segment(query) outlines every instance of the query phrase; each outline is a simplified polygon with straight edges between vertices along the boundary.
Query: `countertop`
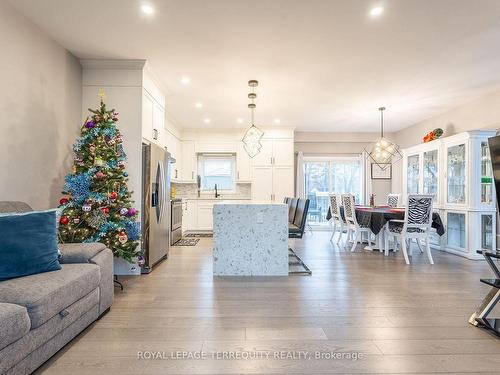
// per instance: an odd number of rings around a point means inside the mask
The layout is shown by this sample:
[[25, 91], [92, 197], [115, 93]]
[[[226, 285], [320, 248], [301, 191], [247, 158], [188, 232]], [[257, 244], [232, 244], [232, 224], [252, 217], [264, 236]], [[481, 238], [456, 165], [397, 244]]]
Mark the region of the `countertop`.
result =
[[252, 198], [243, 196], [244, 197], [236, 196], [218, 196], [220, 197], [216, 198], [213, 196], [203, 196], [199, 197], [195, 195], [191, 196], [176, 196], [176, 199], [189, 200], [212, 200], [220, 201], [229, 200], [240, 200], [238, 201], [247, 200], [252, 200], [250, 199]]

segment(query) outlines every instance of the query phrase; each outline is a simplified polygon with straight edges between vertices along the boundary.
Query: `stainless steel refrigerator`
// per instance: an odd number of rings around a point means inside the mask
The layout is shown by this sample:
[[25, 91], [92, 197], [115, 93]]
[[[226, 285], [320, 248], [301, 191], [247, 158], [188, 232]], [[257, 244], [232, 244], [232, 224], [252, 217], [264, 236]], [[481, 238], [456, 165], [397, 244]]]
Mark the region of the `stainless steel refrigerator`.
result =
[[142, 195], [143, 199], [142, 204], [142, 244], [145, 257], [145, 263], [142, 269], [142, 273], [149, 273], [155, 264], [168, 257], [170, 242], [170, 174], [171, 164], [175, 161], [166, 150], [154, 144], [142, 144], [142, 155], [143, 159], [142, 168]]

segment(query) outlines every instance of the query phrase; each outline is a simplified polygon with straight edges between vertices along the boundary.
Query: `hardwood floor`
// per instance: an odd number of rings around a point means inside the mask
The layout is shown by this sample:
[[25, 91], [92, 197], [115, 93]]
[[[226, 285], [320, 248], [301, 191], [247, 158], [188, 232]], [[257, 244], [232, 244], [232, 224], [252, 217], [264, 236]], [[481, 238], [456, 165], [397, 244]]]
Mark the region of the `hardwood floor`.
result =
[[[169, 259], [157, 267], [150, 275], [124, 279], [125, 292], [116, 291], [115, 302], [110, 312], [88, 329], [41, 368], [38, 374], [172, 374], [367, 373], [387, 374], [432, 373], [500, 373], [500, 340], [480, 329], [471, 326], [466, 322], [488, 289], [479, 283], [479, 277], [491, 275], [485, 262], [471, 261], [455, 256], [434, 251], [435, 266], [428, 265], [426, 256], [415, 249], [412, 266], [406, 266], [400, 253], [386, 257], [377, 252], [358, 251], [352, 254], [328, 242], [329, 232], [306, 233], [304, 240], [291, 240], [293, 247], [312, 270], [314, 275], [271, 278], [212, 278], [211, 239], [202, 238], [196, 247], [172, 247]], [[208, 356], [204, 359], [138, 359], [139, 352], [156, 352], [201, 351]], [[269, 353], [270, 357], [212, 359], [213, 352], [221, 356], [226, 352], [251, 355]], [[315, 359], [316, 353], [327, 356], [332, 352], [344, 353], [344, 359]], [[359, 359], [346, 358], [346, 353], [362, 353]]]

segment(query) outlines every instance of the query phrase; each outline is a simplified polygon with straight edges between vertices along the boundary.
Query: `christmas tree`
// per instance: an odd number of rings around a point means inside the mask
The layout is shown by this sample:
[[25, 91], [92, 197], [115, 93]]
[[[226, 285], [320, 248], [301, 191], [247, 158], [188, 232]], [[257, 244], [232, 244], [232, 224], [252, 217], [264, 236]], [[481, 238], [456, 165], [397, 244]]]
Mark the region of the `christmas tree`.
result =
[[138, 212], [132, 205], [131, 194], [127, 187], [128, 175], [125, 169], [126, 158], [123, 148], [123, 138], [116, 126], [118, 115], [114, 110], [107, 110], [104, 101], [104, 95], [102, 92], [100, 106], [97, 110], [88, 109], [91, 113], [87, 118], [81, 128], [81, 136], [74, 144], [74, 162], [72, 172], [65, 177], [64, 196], [60, 201], [62, 211], [60, 219], [59, 234], [60, 242], [101, 242], [111, 249], [116, 256], [131, 262], [137, 257], [142, 261], [142, 257], [137, 249], [140, 232], [140, 223], [136, 222]]

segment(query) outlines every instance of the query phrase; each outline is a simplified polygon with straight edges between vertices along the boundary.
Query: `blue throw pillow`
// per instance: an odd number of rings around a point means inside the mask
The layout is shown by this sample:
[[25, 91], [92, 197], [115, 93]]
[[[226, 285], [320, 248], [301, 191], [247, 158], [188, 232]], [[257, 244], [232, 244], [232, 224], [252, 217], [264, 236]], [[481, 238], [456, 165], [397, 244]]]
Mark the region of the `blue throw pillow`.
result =
[[61, 269], [58, 259], [57, 211], [58, 210], [50, 210], [46, 211], [34, 211], [26, 213], [20, 213], [4, 214], [0, 215], [0, 280], [3, 280], [45, 272], [53, 271]]

